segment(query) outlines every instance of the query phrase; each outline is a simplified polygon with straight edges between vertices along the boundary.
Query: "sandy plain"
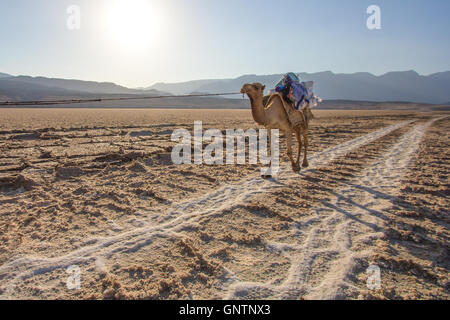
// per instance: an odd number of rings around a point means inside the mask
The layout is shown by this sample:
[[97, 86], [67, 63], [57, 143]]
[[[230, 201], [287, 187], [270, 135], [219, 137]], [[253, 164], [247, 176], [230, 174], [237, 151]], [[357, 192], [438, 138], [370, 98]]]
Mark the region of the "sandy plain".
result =
[[[273, 179], [261, 179], [259, 165], [173, 165], [170, 155], [174, 143], [169, 139], [174, 129], [183, 128], [192, 131], [194, 120], [201, 120], [205, 129], [257, 128], [248, 110], [106, 109], [2, 109], [0, 113], [0, 298], [7, 299], [369, 299], [449, 299], [450, 118], [448, 113], [405, 111], [316, 111], [310, 130], [309, 166], [294, 174], [286, 163], [284, 138], [281, 138], [282, 171]], [[366, 281], [372, 275], [366, 271], [372, 264], [380, 269], [380, 287], [370, 290]], [[70, 266], [76, 266], [80, 272], [80, 289], [69, 289], [67, 284]]]

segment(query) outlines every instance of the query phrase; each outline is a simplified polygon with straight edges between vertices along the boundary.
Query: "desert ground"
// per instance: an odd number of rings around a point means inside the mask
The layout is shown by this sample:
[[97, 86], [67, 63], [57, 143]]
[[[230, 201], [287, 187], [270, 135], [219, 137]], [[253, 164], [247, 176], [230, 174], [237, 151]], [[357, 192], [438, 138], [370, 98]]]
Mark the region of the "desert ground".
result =
[[[258, 128], [248, 110], [106, 109], [1, 109], [0, 114], [0, 299], [449, 299], [450, 143], [450, 113], [407, 111], [353, 111], [313, 110], [315, 117], [310, 126], [309, 167], [295, 173], [290, 170], [282, 136], [280, 148], [282, 168], [278, 176], [268, 179], [260, 178], [260, 165], [173, 165], [170, 155], [174, 143], [170, 139], [173, 130], [180, 128], [192, 129], [195, 120], [201, 120], [205, 129]], [[370, 289], [367, 285], [369, 265], [379, 266], [381, 273], [380, 287]], [[67, 288], [68, 270], [72, 265], [80, 269], [80, 288]]]

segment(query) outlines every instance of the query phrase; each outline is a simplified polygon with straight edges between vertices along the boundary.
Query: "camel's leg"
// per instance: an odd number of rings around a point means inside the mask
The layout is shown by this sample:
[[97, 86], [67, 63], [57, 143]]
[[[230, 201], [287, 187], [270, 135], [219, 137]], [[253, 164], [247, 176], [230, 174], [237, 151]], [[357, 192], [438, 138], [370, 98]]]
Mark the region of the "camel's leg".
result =
[[302, 166], [304, 167], [308, 167], [309, 165], [307, 158], [307, 153], [309, 141], [308, 143], [308, 135], [307, 131], [304, 135], [303, 133], [304, 145], [304, 153]]
[[298, 127], [295, 128], [295, 133], [298, 144], [297, 156], [296, 161], [297, 166], [300, 167], [299, 164], [300, 157], [301, 153], [302, 143], [300, 131], [300, 128]]
[[267, 155], [269, 159], [269, 166], [271, 166], [271, 154], [272, 156], [271, 147], [271, 129], [269, 128], [267, 128], [268, 141], [267, 148]]
[[295, 162], [293, 158], [292, 149], [292, 130], [289, 128], [284, 131], [286, 139], [287, 147], [287, 154], [291, 162], [291, 165], [294, 172], [298, 172], [299, 170], [299, 168], [297, 167]]
[[[272, 157], [271, 143], [272, 145], [271, 138], [271, 129], [269, 128], [267, 128], [268, 140], [267, 149], [268, 147], [267, 154], [267, 155], [269, 159], [269, 165], [268, 163], [269, 168], [271, 168], [272, 164]], [[265, 174], [262, 174], [263, 179], [264, 178], [268, 178], [272, 176], [271, 170], [269, 169], [269, 172]]]

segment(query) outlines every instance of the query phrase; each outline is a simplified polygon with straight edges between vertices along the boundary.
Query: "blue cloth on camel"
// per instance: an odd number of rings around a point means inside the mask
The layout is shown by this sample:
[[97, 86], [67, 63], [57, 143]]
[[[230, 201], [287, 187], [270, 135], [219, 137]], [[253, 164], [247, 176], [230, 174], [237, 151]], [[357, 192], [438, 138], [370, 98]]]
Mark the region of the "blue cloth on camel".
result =
[[303, 103], [303, 99], [304, 100], [308, 101], [307, 96], [308, 98], [308, 91], [303, 85], [297, 75], [293, 73], [286, 73], [283, 77], [277, 85], [276, 84], [275, 91], [277, 92], [281, 92], [287, 87], [292, 88], [292, 94], [295, 100], [295, 108], [298, 110]]

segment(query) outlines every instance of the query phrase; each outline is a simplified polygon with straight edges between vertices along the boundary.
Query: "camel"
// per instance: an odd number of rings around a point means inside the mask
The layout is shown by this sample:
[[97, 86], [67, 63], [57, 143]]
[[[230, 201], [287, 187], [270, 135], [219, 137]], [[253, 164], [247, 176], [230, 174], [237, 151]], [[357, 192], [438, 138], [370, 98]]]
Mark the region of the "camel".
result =
[[[276, 97], [264, 97], [264, 93], [265, 86], [259, 83], [253, 83], [251, 84], [244, 84], [240, 92], [247, 95], [250, 100], [252, 116], [256, 123], [263, 126], [270, 131], [272, 129], [278, 129], [284, 133], [287, 144], [287, 154], [291, 162], [291, 165], [294, 172], [300, 171], [300, 167], [299, 163], [302, 145], [302, 136], [304, 141], [304, 153], [302, 165], [304, 168], [309, 166], [307, 158], [308, 142], [308, 128], [310, 120], [313, 119], [313, 115], [308, 104], [302, 109], [304, 116], [304, 120], [300, 122], [300, 124], [295, 127], [293, 127], [289, 120], [288, 115], [283, 105], [282, 97], [280, 95], [276, 95]], [[295, 162], [292, 153], [292, 135], [294, 131], [295, 133], [298, 144], [297, 157]], [[267, 106], [264, 105], [268, 102]]]

